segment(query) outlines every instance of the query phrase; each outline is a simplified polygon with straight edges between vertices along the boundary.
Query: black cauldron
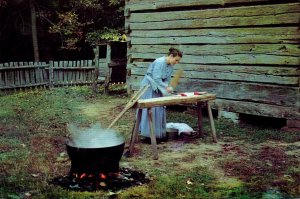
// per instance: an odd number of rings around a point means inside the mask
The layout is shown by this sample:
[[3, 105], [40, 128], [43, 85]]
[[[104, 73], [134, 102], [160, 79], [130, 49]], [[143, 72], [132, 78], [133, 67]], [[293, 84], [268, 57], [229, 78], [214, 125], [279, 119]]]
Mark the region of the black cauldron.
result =
[[101, 129], [99, 125], [95, 125], [90, 128], [82, 129], [73, 126], [73, 127], [68, 126], [69, 131], [73, 132], [70, 137], [66, 140], [66, 144], [67, 152], [71, 161], [70, 175], [82, 175], [83, 173], [88, 174], [96, 175], [100, 174], [106, 174], [119, 171], [119, 162], [122, 156], [124, 149], [125, 144], [123, 136], [113, 130]]

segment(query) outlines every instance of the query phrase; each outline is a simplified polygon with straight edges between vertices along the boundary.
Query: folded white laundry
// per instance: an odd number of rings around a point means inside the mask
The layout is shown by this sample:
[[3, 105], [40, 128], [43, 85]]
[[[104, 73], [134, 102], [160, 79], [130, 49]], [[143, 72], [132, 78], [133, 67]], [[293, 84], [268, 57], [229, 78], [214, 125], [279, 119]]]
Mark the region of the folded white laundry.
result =
[[169, 128], [178, 129], [178, 135], [180, 135], [182, 133], [189, 133], [194, 132], [193, 128], [192, 128], [188, 125], [184, 123], [167, 123], [166, 126], [166, 128]]

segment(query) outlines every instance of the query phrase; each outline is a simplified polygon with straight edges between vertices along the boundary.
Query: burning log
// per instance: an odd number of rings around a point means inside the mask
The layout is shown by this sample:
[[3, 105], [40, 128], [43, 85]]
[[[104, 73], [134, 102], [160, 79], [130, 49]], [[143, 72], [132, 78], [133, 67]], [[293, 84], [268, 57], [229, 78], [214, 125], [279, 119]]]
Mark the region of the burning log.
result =
[[96, 181], [94, 176], [87, 175], [77, 176], [73, 175], [73, 176], [68, 175], [66, 176], [60, 176], [53, 179], [50, 183], [56, 185], [58, 185], [70, 190], [81, 191], [87, 191], [106, 190], [110, 190], [114, 192], [133, 186], [139, 186], [147, 183], [151, 180], [149, 176], [141, 172], [125, 168], [120, 168], [118, 173], [111, 173], [107, 175], [99, 174], [99, 177]]
[[83, 191], [94, 191], [99, 189], [110, 190], [116, 190], [128, 187], [130, 186], [143, 184], [149, 181], [145, 174], [127, 169], [119, 169], [119, 162], [123, 154], [125, 142], [123, 137], [119, 134], [111, 130], [101, 128], [100, 124], [96, 124], [88, 128], [79, 128], [74, 125], [69, 125], [68, 129], [71, 134], [69, 138], [66, 142], [66, 146], [67, 152], [71, 161], [71, 166], [69, 175], [57, 177], [50, 182], [50, 183], [62, 186], [68, 189]]

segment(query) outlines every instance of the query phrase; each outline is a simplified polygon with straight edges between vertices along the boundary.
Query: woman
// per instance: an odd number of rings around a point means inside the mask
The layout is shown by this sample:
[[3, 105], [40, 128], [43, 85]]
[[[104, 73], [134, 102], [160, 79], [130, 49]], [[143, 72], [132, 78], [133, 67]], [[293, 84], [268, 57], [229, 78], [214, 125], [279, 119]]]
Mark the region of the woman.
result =
[[[144, 78], [141, 83], [141, 87], [144, 87], [146, 85], [151, 85], [148, 89], [140, 99], [144, 99], [155, 98], [165, 96], [169, 94], [173, 91], [173, 88], [169, 86], [169, 84], [173, 70], [173, 66], [181, 60], [182, 56], [182, 52], [174, 48], [170, 48], [169, 51], [168, 56], [164, 56], [156, 59], [153, 63], [151, 63]], [[165, 107], [154, 107], [151, 109], [153, 118], [154, 126], [154, 131], [157, 138], [161, 139], [166, 137], [166, 112]], [[140, 130], [142, 136], [150, 138], [150, 129], [147, 111], [147, 109], [143, 109], [142, 114], [140, 126], [139, 130]]]

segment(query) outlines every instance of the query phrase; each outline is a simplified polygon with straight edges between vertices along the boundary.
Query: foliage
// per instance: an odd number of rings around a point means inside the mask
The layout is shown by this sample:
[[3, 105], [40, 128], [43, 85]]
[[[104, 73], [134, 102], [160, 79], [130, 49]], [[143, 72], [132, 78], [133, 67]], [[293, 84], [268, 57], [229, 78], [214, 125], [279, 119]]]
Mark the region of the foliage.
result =
[[58, 16], [59, 22], [56, 24], [50, 27], [49, 32], [52, 33], [59, 33], [63, 39], [62, 40], [62, 48], [73, 49], [77, 49], [77, 44], [82, 40], [83, 36], [83, 27], [88, 24], [90, 24], [88, 22], [84, 23], [79, 22], [77, 13], [71, 12], [66, 12], [64, 13], [59, 13]]
[[0, 8], [3, 7], [5, 7], [7, 4], [8, 3], [4, 0], [0, 0]]
[[[100, 42], [105, 42], [119, 40], [118, 37], [123, 34], [124, 24], [124, 17], [123, 13], [125, 2], [124, 0], [119, 1], [113, 0], [74, 0], [54, 1], [32, 0], [35, 6], [36, 14], [38, 20], [37, 24], [38, 36], [40, 44], [45, 44], [50, 43], [54, 48], [58, 48], [58, 45], [65, 50], [78, 50], [88, 45], [96, 45]], [[10, 47], [14, 42], [11, 40], [14, 35], [21, 37], [31, 38], [31, 26], [30, 13], [29, 0], [16, 0], [10, 1], [4, 0], [0, 0], [0, 5], [1, 13], [0, 22], [2, 25], [1, 32], [0, 45]], [[46, 47], [49, 51], [49, 47], [41, 45], [39, 49], [42, 51]], [[85, 38], [87, 34], [89, 38]], [[44, 55], [47, 56], [54, 56], [52, 55]], [[28, 42], [28, 40], [22, 42]]]
[[102, 30], [101, 30], [93, 32], [87, 33], [86, 38], [86, 42], [87, 42], [92, 45], [97, 45], [109, 42], [110, 41], [126, 41], [126, 36], [120, 34], [117, 30], [113, 29], [111, 29], [106, 27]]
[[57, 19], [51, 24], [49, 32], [52, 33], [57, 33], [60, 35], [62, 42], [62, 47], [68, 49], [77, 49], [81, 43], [86, 42], [93, 46], [111, 41], [118, 41], [122, 39], [121, 35], [124, 23], [123, 12], [124, 1], [114, 1], [84, 0], [69, 0], [68, 3], [61, 5], [61, 11], [57, 13]]

